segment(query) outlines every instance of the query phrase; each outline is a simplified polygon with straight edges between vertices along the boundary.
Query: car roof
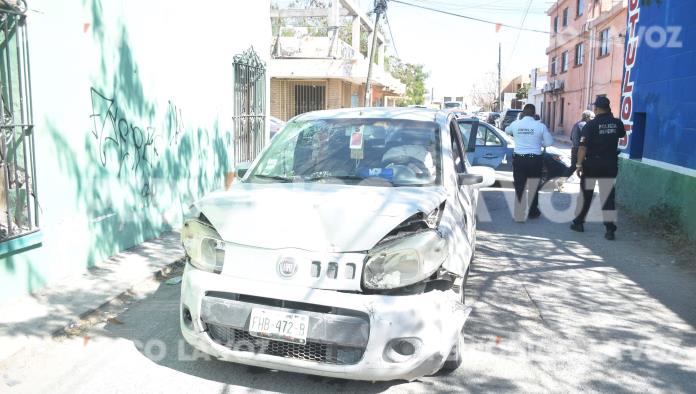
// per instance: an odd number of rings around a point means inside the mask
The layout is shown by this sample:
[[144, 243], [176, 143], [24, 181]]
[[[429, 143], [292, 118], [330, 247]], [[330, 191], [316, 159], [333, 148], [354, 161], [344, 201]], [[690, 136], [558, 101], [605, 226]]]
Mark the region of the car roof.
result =
[[460, 117], [462, 118], [457, 118], [458, 123], [459, 122], [464, 121], [476, 121], [481, 122], [478, 118], [474, 117]]
[[407, 120], [433, 122], [437, 121], [438, 110], [419, 108], [387, 107], [363, 107], [361, 108], [353, 108], [315, 111], [306, 113], [299, 115], [292, 120], [297, 121], [307, 121], [329, 119], [353, 119], [357, 118], [374, 119], [384, 119]]

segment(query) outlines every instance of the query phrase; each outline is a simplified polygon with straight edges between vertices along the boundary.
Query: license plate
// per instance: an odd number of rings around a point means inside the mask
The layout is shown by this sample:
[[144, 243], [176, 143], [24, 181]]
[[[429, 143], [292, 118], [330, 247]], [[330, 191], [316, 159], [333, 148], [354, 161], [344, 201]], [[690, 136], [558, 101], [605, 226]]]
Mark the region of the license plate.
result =
[[307, 335], [309, 324], [309, 316], [305, 315], [283, 312], [260, 308], [253, 308], [250, 316], [249, 331], [250, 335], [257, 337], [292, 343], [302, 344], [306, 344]]

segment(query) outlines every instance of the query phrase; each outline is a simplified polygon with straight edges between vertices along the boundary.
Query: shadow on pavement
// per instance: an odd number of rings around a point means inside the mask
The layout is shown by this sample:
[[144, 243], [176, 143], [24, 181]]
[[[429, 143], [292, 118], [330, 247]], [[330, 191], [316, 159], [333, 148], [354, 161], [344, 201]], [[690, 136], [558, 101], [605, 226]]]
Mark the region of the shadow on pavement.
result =
[[256, 390], [265, 390], [292, 393], [323, 392], [327, 391], [377, 393], [396, 387], [407, 382], [365, 382], [328, 378], [270, 370], [222, 361], [208, 357], [203, 357], [209, 359], [192, 359], [202, 353], [194, 350], [181, 336], [179, 324], [179, 307], [180, 285], [170, 286], [163, 283], [152, 295], [117, 317], [118, 324], [109, 323], [105, 326], [106, 336], [120, 337], [130, 340], [143, 356], [160, 365], [196, 377], [225, 384], [231, 393], [241, 386]]
[[[465, 361], [455, 374], [425, 377], [413, 382], [360, 382], [273, 371], [214, 360], [193, 359], [194, 351], [181, 337], [178, 319], [179, 286], [160, 285], [156, 293], [116, 317], [122, 324], [106, 324], [105, 335], [130, 340], [142, 356], [163, 367], [225, 385], [223, 392], [238, 390], [240, 386], [252, 389], [299, 393], [335, 391], [340, 392], [424, 392], [481, 391], [504, 392], [575, 391], [583, 388], [594, 391], [631, 392], [690, 392], [696, 377], [695, 361], [696, 335], [693, 306], [689, 304], [695, 295], [696, 281], [692, 272], [664, 263], [664, 250], [659, 243], [644, 241], [645, 234], [623, 222], [619, 239], [614, 244], [604, 240], [600, 224], [588, 226], [588, 233], [574, 234], [563, 224], [553, 223], [543, 218], [522, 224], [513, 223], [503, 194], [512, 192], [496, 188], [483, 194], [493, 220], [479, 224], [477, 256], [471, 276], [467, 297], [472, 300], [474, 310], [467, 323]], [[571, 196], [557, 193], [554, 204], [568, 204]], [[158, 343], [164, 351], [153, 353], [151, 343]]]
[[[505, 359], [519, 360], [540, 375], [527, 387], [523, 378], [515, 381], [528, 390], [577, 390], [580, 386], [602, 391], [632, 391], [651, 390], [689, 392], [696, 377], [696, 329], [696, 306], [691, 302], [696, 294], [696, 276], [692, 268], [667, 263], [670, 259], [666, 245], [620, 217], [619, 239], [614, 242], [604, 240], [602, 223], [586, 225], [587, 233], [574, 233], [563, 223], [554, 223], [544, 218], [514, 223], [504, 194], [512, 190], [486, 190], [483, 195], [493, 221], [479, 223], [476, 265], [470, 279], [477, 292], [477, 300], [469, 324], [469, 339], [472, 347], [484, 353], [500, 356], [496, 361], [503, 364]], [[574, 195], [554, 193], [552, 203], [558, 207], [568, 206]]]

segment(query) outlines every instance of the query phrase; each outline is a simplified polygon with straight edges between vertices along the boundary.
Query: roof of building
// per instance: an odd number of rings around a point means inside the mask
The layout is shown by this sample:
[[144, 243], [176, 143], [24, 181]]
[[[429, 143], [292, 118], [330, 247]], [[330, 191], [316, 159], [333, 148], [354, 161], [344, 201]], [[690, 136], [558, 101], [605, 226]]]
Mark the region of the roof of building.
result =
[[357, 108], [352, 108], [329, 110], [315, 111], [302, 114], [296, 117], [295, 120], [300, 121], [307, 121], [323, 119], [350, 119], [354, 118], [379, 119], [391, 119], [420, 121], [435, 122], [438, 111], [433, 109], [394, 107], [359, 107]]

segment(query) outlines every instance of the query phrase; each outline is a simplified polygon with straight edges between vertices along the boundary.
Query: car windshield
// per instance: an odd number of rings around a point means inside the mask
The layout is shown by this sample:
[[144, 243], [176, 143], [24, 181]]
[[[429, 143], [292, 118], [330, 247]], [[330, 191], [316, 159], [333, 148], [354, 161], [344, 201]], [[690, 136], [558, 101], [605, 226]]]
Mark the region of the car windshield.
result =
[[289, 122], [275, 138], [246, 178], [247, 182], [261, 183], [276, 182], [298, 182], [343, 183], [373, 186], [428, 186], [440, 183], [441, 161], [441, 150], [437, 123], [430, 122], [384, 119], [321, 119], [317, 120]]
[[505, 118], [506, 120], [513, 119], [517, 119], [517, 118], [521, 112], [522, 111], [509, 111], [505, 114]]
[[460, 108], [461, 106], [461, 104], [457, 102], [446, 102], [448, 103], [444, 103], [444, 108]]

